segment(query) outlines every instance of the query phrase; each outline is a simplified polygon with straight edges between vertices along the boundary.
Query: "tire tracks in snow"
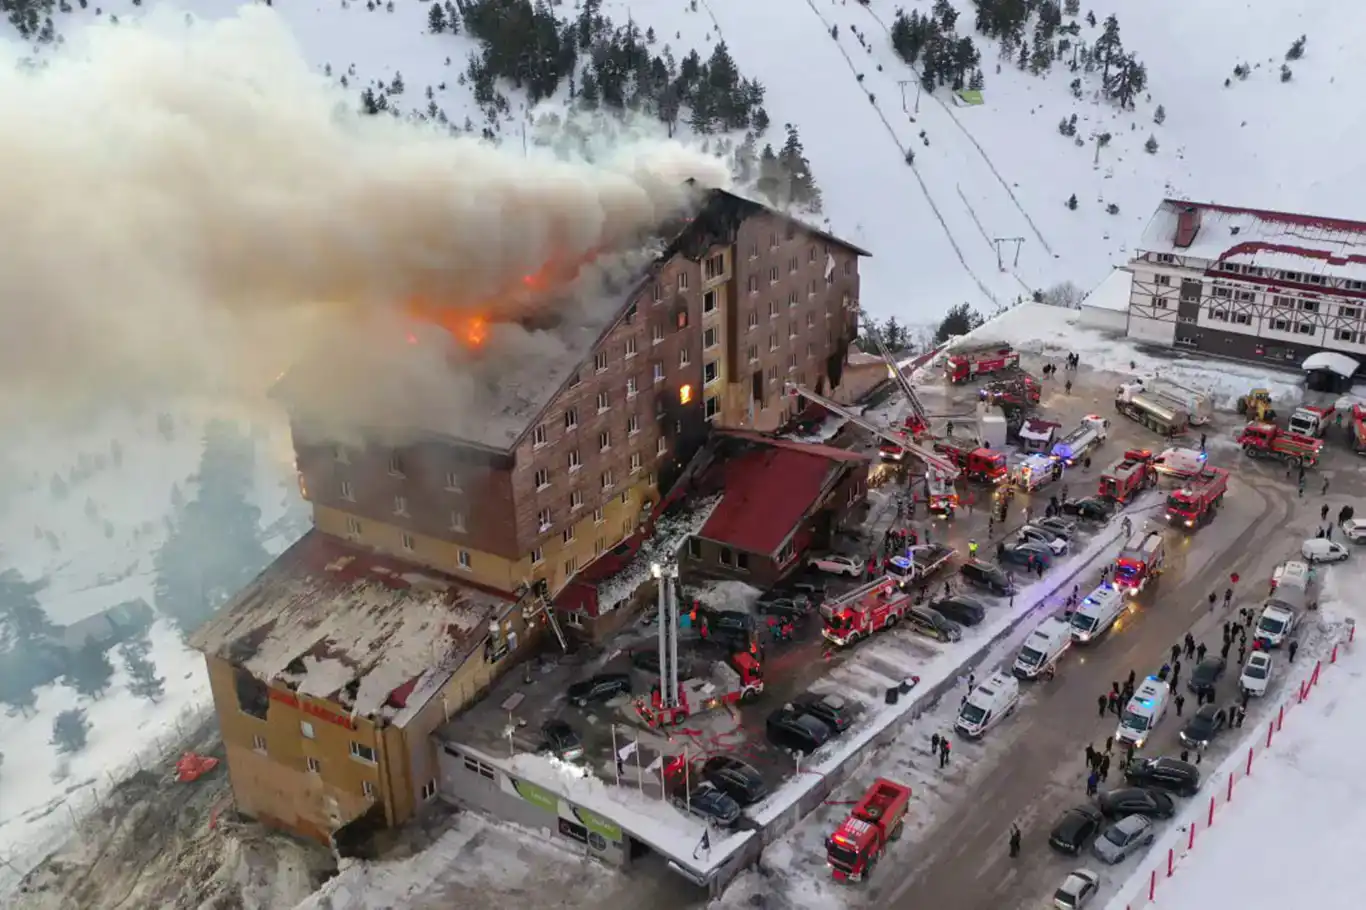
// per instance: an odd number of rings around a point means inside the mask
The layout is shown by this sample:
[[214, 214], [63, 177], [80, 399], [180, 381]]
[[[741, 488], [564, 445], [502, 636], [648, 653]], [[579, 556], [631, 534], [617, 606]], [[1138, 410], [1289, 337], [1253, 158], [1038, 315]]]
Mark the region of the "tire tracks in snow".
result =
[[[1026, 222], [1046, 252], [1051, 256], [1056, 255], [1039, 228], [1013, 191], [1013, 187], [1004, 179], [985, 150], [975, 137], [959, 119], [951, 107], [931, 92], [929, 96], [948, 116], [974, 147]], [[881, 28], [890, 42], [891, 36], [890, 29], [871, 7], [858, 3]], [[911, 64], [905, 64], [917, 78], [921, 75]]]
[[[911, 162], [909, 166], [932, 212], [943, 231], [961, 265], [987, 299], [999, 305], [999, 300], [972, 268], [937, 205], [917, 167]], [[900, 152], [904, 163], [908, 151], [876, 101], [871, 100], [872, 107]], [[860, 72], [838, 39], [832, 39], [856, 81]], [[822, 24], [828, 36], [832, 25], [818, 9], [813, 0], [804, 1]], [[859, 82], [859, 89], [866, 96], [872, 98]]]

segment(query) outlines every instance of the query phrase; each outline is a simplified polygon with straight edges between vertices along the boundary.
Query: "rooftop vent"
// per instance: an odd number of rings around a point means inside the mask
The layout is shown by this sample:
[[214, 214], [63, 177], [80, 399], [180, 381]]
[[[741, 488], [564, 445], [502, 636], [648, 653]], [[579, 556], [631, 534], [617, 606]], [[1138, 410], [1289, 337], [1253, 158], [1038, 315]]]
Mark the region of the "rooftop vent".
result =
[[1178, 211], [1177, 224], [1174, 243], [1178, 248], [1189, 248], [1193, 242], [1200, 228], [1201, 212], [1196, 206], [1187, 205], [1181, 207]]

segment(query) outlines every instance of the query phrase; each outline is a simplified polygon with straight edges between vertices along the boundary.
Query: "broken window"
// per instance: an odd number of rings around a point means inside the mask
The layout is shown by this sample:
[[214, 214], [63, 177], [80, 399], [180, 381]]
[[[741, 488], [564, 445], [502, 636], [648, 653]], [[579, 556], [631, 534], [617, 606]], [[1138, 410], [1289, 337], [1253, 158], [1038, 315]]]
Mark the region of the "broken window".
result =
[[244, 713], [261, 720], [266, 720], [269, 703], [269, 686], [244, 670], [236, 669], [234, 675], [234, 681], [239, 708]]

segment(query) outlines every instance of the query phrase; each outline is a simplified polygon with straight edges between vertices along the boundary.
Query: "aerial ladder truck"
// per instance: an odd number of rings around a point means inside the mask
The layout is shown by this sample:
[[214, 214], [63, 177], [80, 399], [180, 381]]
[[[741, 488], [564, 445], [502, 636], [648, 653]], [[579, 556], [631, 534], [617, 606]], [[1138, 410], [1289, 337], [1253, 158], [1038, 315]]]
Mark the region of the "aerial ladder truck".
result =
[[870, 326], [866, 326], [865, 330], [874, 343], [875, 347], [886, 364], [893, 378], [909, 405], [910, 411], [905, 418], [904, 427], [913, 439], [918, 440], [930, 431], [930, 416], [916, 394], [908, 378], [904, 373], [876, 330]]
[[870, 433], [885, 444], [892, 445], [923, 461], [926, 466], [927, 498], [930, 509], [951, 516], [959, 503], [954, 484], [960, 473], [958, 467], [946, 457], [914, 442], [908, 434], [878, 426], [852, 410], [825, 397], [789, 381], [785, 385], [785, 391], [791, 397], [800, 397], [816, 403]]

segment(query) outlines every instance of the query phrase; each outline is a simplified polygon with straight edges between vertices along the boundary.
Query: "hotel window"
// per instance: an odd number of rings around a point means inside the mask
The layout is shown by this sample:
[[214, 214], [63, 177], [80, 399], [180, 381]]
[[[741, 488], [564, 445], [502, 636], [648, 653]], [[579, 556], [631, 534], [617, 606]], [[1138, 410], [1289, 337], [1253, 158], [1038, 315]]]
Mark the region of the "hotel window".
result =
[[609, 490], [614, 486], [614, 481], [613, 474], [610, 470], [602, 473], [601, 478], [601, 487], [604, 491]]
[[1275, 306], [1293, 308], [1296, 302], [1293, 297], [1277, 295], [1272, 297], [1272, 302]]
[[1155, 254], [1154, 258], [1157, 263], [1170, 264], [1175, 261], [1175, 257], [1171, 254]]
[[466, 531], [466, 519], [464, 513], [458, 510], [451, 510], [449, 517], [449, 530], [462, 533]]
[[778, 336], [776, 332], [771, 332], [769, 339], [769, 350], [773, 351], [777, 350], [779, 346], [778, 341]]
[[550, 486], [550, 477], [548, 469], [544, 468], [535, 469], [534, 476], [534, 485], [537, 490], [543, 490]]
[[1240, 302], [1251, 302], [1255, 301], [1256, 294], [1251, 291], [1240, 290], [1235, 292], [1234, 299]]
[[1301, 300], [1299, 305], [1301, 310], [1307, 312], [1318, 312], [1319, 308], [1319, 302], [1314, 300]]
[[637, 380], [634, 378], [628, 378], [626, 385], [626, 394], [627, 398], [634, 398], [638, 393], [638, 389]]
[[435, 797], [438, 791], [438, 781], [434, 778], [423, 784], [421, 791], [421, 797], [423, 801], [427, 801]]
[[625, 358], [629, 359], [637, 355], [637, 337], [633, 335], [626, 339], [625, 344]]
[[601, 525], [605, 521], [603, 509], [599, 507], [594, 509], [593, 516], [594, 525]]
[[353, 502], [355, 501], [354, 490], [351, 482], [346, 480], [340, 481], [340, 494], [342, 499]]
[[462, 489], [457, 472], [449, 471], [445, 473], [445, 489], [450, 492], [461, 492]]
[[542, 563], [544, 556], [542, 548], [538, 546], [532, 549], [530, 555], [531, 564], [534, 566]]
[[797, 357], [795, 353], [790, 353], [788, 359], [788, 371], [791, 372], [796, 370], [797, 364]]
[[596, 400], [597, 410], [599, 414], [600, 414], [608, 410], [610, 405], [608, 392], [604, 391], [597, 392]]
[[702, 311], [704, 315], [709, 314], [715, 311], [717, 307], [717, 295], [715, 291], [709, 291], [704, 294]]
[[407, 517], [408, 513], [406, 499], [404, 496], [394, 496], [394, 515], [401, 516]]
[[538, 425], [533, 430], [532, 439], [534, 448], [545, 446], [548, 440], [548, 435], [544, 425]]
[[793, 256], [789, 258], [788, 267], [790, 273], [794, 273], [798, 271], [799, 265], [799, 260], [797, 256]]
[[806, 328], [814, 328], [814, 314], [808, 313], [806, 316]]
[[600, 373], [605, 372], [608, 367], [608, 357], [606, 352], [597, 352], [594, 359], [595, 372]]
[[388, 473], [393, 476], [400, 477], [405, 476], [404, 466], [401, 454], [394, 452], [389, 455], [388, 464]]
[[651, 327], [651, 339], [653, 346], [662, 343], [665, 335], [663, 326], [656, 324]]
[[705, 262], [704, 267], [705, 275], [707, 280], [715, 279], [722, 276], [725, 272], [724, 261], [724, 254], [718, 254], [708, 258]]
[[360, 537], [363, 532], [363, 528], [361, 522], [356, 518], [348, 515], [346, 520], [347, 532], [350, 535]]
[[1335, 340], [1350, 343], [1355, 343], [1358, 339], [1356, 333], [1349, 330], [1339, 329], [1335, 333]]
[[747, 329], [752, 330], [758, 326], [759, 321], [756, 310], [750, 310], [747, 315]]
[[599, 435], [599, 443], [600, 451], [605, 451], [611, 448], [611, 442], [610, 431], [603, 430]]
[[1221, 286], [1217, 286], [1212, 289], [1212, 297], [1226, 299], [1231, 298], [1232, 294], [1231, 288]]
[[1338, 315], [1343, 318], [1357, 318], [1360, 314], [1360, 308], [1353, 306], [1340, 306], [1339, 309]]
[[718, 415], [720, 410], [719, 405], [719, 398], [715, 396], [708, 396], [705, 401], [705, 419], [709, 420], [713, 419]]
[[263, 754], [267, 753], [267, 743], [265, 737], [261, 735], [253, 735], [253, 750]]
[[654, 303], [660, 303], [664, 298], [663, 286], [657, 283], [652, 286], [652, 297]]
[[629, 416], [627, 426], [628, 435], [634, 435], [638, 433], [640, 429], [640, 420], [638, 415], [634, 414]]
[[759, 357], [758, 349], [757, 345], [748, 345], [746, 353], [748, 362], [754, 362], [758, 361]]
[[661, 363], [656, 362], [652, 366], [652, 381], [656, 383], [661, 382], [665, 378], [664, 369]]
[[817, 249], [815, 245], [813, 245], [809, 248], [808, 255], [808, 263], [815, 263], [817, 258]]
[[471, 556], [468, 550], [458, 550], [458, 564], [461, 569], [471, 569]]
[[570, 498], [570, 510], [573, 511], [582, 507], [583, 503], [583, 498], [582, 491], [571, 491]]
[[571, 473], [580, 469], [582, 465], [580, 453], [578, 449], [574, 449], [569, 452], [567, 457], [568, 469]]
[[790, 308], [798, 306], [799, 299], [797, 291], [794, 290], [789, 292], [788, 299], [788, 304]]
[[779, 245], [779, 236], [776, 231], [770, 234], [770, 249], [776, 249]]
[[772, 266], [769, 271], [769, 280], [771, 284], [776, 284], [779, 280], [779, 268], [776, 266]]
[[709, 349], [715, 347], [718, 342], [718, 334], [715, 328], [709, 328], [704, 331], [704, 349]]
[[375, 788], [373, 782], [366, 780], [362, 782], [363, 795], [367, 798], [373, 800], [375, 796]]
[[689, 286], [688, 274], [685, 272], [680, 272], [677, 279], [677, 286], [679, 291], [687, 291]]
[[575, 538], [575, 531], [572, 525], [565, 528], [562, 533], [562, 541], [566, 544], [573, 542]]
[[306, 758], [306, 765], [308, 772], [315, 774], [321, 774], [321, 763], [317, 758], [310, 756]]
[[679, 364], [680, 368], [690, 365], [691, 360], [689, 351], [686, 347], [679, 350]]
[[576, 558], [571, 557], [564, 562], [564, 574], [567, 578], [573, 575], [576, 570]]
[[1287, 320], [1281, 319], [1273, 319], [1270, 323], [1270, 329], [1278, 331], [1287, 331], [1289, 328], [1289, 324]]
[[661, 436], [657, 438], [656, 445], [656, 454], [661, 455], [665, 454], [667, 450], [667, 441], [665, 437]]
[[1297, 334], [1310, 335], [1315, 334], [1316, 328], [1312, 323], [1298, 323], [1296, 327]]
[[1154, 280], [1155, 284], [1159, 286], [1170, 286], [1171, 282], [1171, 277], [1168, 275], [1155, 275]]
[[715, 381], [719, 375], [719, 366], [717, 361], [708, 361], [704, 366], [704, 383], [710, 383]]
[[757, 275], [750, 275], [747, 280], [747, 291], [751, 294], [757, 294], [759, 289], [759, 279]]
[[550, 509], [543, 509], [538, 512], [537, 520], [539, 532], [544, 532], [550, 529], [553, 524], [552, 517], [552, 513]]
[[415, 541], [414, 536], [406, 532], [401, 535], [401, 543], [404, 550], [411, 551], [415, 550]]
[[568, 408], [564, 413], [564, 426], [566, 431], [570, 431], [576, 429], [578, 424], [577, 410], [574, 408]]
[[752, 260], [758, 258], [759, 252], [759, 247], [757, 242], [752, 242], [749, 247], [748, 258]]
[[630, 461], [630, 470], [632, 474], [636, 473], [642, 468], [643, 460], [640, 453], [636, 452], [631, 454]]
[[355, 741], [350, 741], [350, 755], [354, 758], [367, 763], [373, 764], [377, 761], [375, 752], [371, 746]]
[[780, 310], [778, 301], [775, 300], [770, 302], [769, 307], [769, 318], [772, 319], [777, 318]]

